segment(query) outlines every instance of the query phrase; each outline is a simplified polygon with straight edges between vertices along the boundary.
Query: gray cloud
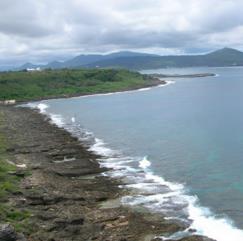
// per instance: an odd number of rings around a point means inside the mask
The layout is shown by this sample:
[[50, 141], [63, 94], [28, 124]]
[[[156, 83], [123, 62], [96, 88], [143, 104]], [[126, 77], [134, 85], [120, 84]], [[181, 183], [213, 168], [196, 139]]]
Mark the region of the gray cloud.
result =
[[0, 21], [0, 64], [19, 64], [26, 61], [45, 62], [56, 59], [66, 59], [77, 54], [91, 52], [104, 52], [125, 49], [155, 52], [160, 54], [205, 51], [221, 47], [228, 46], [243, 49], [243, 16], [241, 12], [243, 5], [242, 0], [119, 0], [54, 0], [50, 1], [44, 0], [0, 0], [0, 7], [1, 16]]

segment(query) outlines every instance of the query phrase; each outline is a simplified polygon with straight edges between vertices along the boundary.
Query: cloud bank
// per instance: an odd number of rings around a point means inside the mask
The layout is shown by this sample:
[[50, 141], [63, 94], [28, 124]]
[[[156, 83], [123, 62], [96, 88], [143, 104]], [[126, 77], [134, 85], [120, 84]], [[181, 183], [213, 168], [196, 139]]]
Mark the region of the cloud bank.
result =
[[243, 8], [243, 1], [239, 0], [89, 0], [23, 0], [19, 1], [13, 0], [0, 0], [0, 7], [1, 16], [0, 21], [0, 64], [17, 64], [29, 61], [40, 63], [58, 59], [66, 59], [72, 56], [82, 53], [107, 52], [119, 50], [136, 50], [164, 54], [192, 53], [203, 52], [227, 46], [243, 49], [243, 16], [241, 12]]

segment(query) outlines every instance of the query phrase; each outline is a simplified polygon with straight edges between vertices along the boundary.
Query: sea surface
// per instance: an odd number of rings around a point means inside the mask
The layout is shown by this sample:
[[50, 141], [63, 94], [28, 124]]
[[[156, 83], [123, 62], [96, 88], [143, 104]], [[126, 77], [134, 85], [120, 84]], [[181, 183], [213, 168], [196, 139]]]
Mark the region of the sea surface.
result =
[[[122, 202], [126, 205], [143, 206], [153, 212], [161, 212], [169, 219], [187, 223], [199, 233], [220, 241], [243, 241], [243, 77], [243, 68], [234, 67], [230, 68], [199, 68], [165, 69], [142, 71], [146, 73], [187, 74], [208, 72], [217, 74], [216, 77], [194, 78], [170, 78], [167, 85], [138, 91], [132, 91], [121, 93], [64, 99], [49, 100], [28, 104], [32, 107], [38, 107], [42, 113], [49, 115], [54, 123], [67, 129], [87, 143], [91, 151], [105, 155], [100, 161], [102, 165], [114, 168], [107, 175], [124, 178], [125, 187], [137, 190], [134, 195], [123, 197]], [[177, 238], [188, 235], [187, 229], [183, 232], [174, 234], [172, 238]]]

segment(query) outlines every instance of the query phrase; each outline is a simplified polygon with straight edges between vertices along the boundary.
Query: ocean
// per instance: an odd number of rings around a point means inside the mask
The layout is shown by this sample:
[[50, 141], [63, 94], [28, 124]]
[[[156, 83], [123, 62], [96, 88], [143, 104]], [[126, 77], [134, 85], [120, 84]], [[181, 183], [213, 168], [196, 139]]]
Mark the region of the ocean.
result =
[[[203, 68], [165, 69], [142, 71], [144, 73], [183, 74], [204, 73], [215, 73], [216, 77], [192, 78], [174, 78], [168, 79], [168, 85], [127, 92], [63, 99], [48, 100], [27, 104], [31, 107], [38, 107], [43, 114], [49, 115], [54, 123], [66, 129], [86, 143], [90, 150], [104, 156], [100, 160], [101, 165], [114, 169], [104, 174], [113, 177], [123, 178], [125, 187], [137, 191], [133, 195], [122, 197], [124, 205], [144, 207], [152, 212], [161, 213], [168, 219], [188, 223], [191, 229], [196, 229], [198, 234], [202, 234], [219, 241], [243, 241], [243, 67], [221, 68]], [[190, 231], [186, 230], [169, 237], [175, 239], [188, 235]]]

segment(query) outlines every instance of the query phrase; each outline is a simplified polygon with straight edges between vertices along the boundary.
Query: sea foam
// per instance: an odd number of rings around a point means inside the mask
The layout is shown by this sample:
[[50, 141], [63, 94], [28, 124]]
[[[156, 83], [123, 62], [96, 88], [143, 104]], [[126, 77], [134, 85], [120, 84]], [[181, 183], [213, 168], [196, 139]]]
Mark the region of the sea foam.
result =
[[49, 107], [49, 106], [43, 103], [39, 103], [37, 106], [37, 107], [40, 111], [40, 113], [45, 113], [47, 108]]
[[31, 102], [33, 103], [23, 104], [25, 105], [19, 105], [21, 106], [28, 107], [32, 109], [36, 109], [39, 110], [40, 113], [45, 114], [47, 109], [50, 107], [46, 104], [44, 103]]
[[139, 163], [139, 167], [143, 169], [145, 169], [151, 166], [151, 163], [148, 159], [147, 161], [147, 157], [144, 157]]

